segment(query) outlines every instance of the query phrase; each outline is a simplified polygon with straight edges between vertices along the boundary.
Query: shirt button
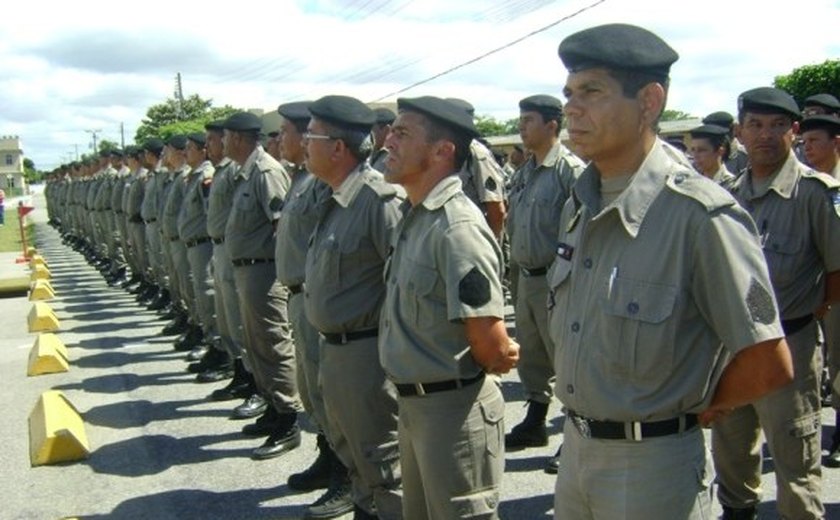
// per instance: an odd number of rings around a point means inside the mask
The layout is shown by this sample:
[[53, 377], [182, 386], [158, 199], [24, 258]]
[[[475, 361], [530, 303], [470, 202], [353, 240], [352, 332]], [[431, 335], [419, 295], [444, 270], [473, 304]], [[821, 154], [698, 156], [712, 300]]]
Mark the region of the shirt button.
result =
[[571, 326], [572, 333], [573, 332], [577, 333], [580, 329], [580, 326], [578, 322], [574, 322]]
[[575, 390], [573, 385], [572, 384], [568, 384], [566, 388], [567, 393], [571, 394], [575, 394], [574, 393]]
[[638, 313], [639, 309], [639, 304], [636, 302], [632, 302], [627, 305], [627, 312], [632, 315], [634, 315]]
[[589, 269], [592, 267], [593, 263], [592, 259], [590, 258], [586, 258], [583, 263], [584, 267], [588, 269]]

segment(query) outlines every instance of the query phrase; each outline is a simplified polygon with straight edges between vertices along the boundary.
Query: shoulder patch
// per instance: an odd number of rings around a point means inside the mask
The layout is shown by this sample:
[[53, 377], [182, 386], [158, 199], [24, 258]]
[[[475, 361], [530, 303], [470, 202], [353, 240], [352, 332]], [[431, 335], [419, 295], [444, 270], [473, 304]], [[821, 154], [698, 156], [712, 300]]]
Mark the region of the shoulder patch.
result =
[[693, 199], [700, 203], [709, 212], [725, 207], [732, 206], [737, 204], [733, 197], [726, 190], [715, 183], [699, 174], [683, 172], [679, 172], [669, 177], [666, 182], [666, 186], [672, 191]]
[[812, 170], [808, 170], [802, 174], [802, 179], [817, 181], [819, 182], [827, 188], [831, 189], [835, 189], [840, 188], [840, 181], [839, 181], [830, 175], [823, 173], [817, 172]]
[[490, 290], [490, 284], [488, 278], [474, 266], [459, 282], [459, 298], [461, 302], [472, 307], [479, 307], [488, 303], [491, 297]]
[[270, 200], [269, 207], [273, 212], [277, 212], [281, 211], [284, 205], [284, 200], [279, 197], [275, 197]]
[[365, 184], [371, 188], [380, 198], [384, 199], [394, 197], [400, 193], [396, 186], [387, 182], [380, 178], [372, 177], [365, 177]]
[[746, 302], [753, 322], [764, 324], [771, 324], [776, 318], [776, 311], [773, 299], [768, 290], [762, 286], [758, 279], [752, 278], [746, 297]]
[[489, 191], [495, 192], [496, 191], [498, 186], [497, 185], [496, 181], [491, 177], [487, 177], [484, 184], [485, 188]]

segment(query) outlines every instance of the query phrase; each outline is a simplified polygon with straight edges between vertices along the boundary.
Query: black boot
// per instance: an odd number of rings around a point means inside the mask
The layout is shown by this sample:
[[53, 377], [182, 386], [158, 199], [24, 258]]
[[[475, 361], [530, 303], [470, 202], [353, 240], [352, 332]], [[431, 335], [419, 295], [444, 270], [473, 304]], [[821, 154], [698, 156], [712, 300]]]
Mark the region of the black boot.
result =
[[518, 449], [530, 447], [540, 447], [548, 445], [548, 439], [545, 422], [548, 409], [548, 404], [529, 400], [528, 405], [529, 407], [525, 419], [519, 424], [513, 427], [510, 433], [505, 436], [505, 445], [506, 449]]
[[354, 511], [353, 520], [378, 520], [379, 518], [377, 515], [370, 513], [358, 505], [354, 504], [353, 513]]
[[163, 309], [169, 305], [171, 301], [170, 294], [167, 289], [161, 289], [156, 297], [152, 301], [147, 308], [149, 310], [159, 310]]
[[280, 416], [275, 410], [273, 406], [269, 406], [263, 414], [257, 418], [255, 422], [243, 426], [242, 433], [247, 436], [254, 437], [267, 436], [272, 434], [277, 429]]
[[158, 286], [152, 283], [150, 283], [144, 292], [138, 294], [136, 298], [137, 302], [144, 306], [150, 304], [158, 294], [159, 292]]
[[832, 442], [827, 456], [824, 465], [828, 467], [835, 468], [840, 467], [840, 412], [835, 412], [835, 429], [832, 438]]
[[[200, 345], [203, 340], [203, 332], [200, 327], [193, 325], [189, 325], [185, 333], [174, 342], [174, 347], [176, 351], [184, 351], [191, 350]], [[193, 359], [187, 359], [190, 361], [197, 361], [201, 357]]]
[[233, 363], [227, 351], [222, 350], [214, 345], [208, 352], [199, 364], [196, 380], [196, 382], [201, 383], [217, 382], [226, 379], [232, 378], [234, 374], [234, 368]]
[[317, 437], [317, 446], [319, 453], [317, 457], [310, 467], [301, 472], [290, 475], [287, 483], [289, 488], [296, 491], [306, 492], [318, 489], [323, 489], [328, 487], [330, 483], [332, 460], [335, 456], [323, 433], [319, 433]]
[[351, 485], [346, 469], [337, 457], [332, 457], [333, 461], [331, 471], [329, 487], [326, 492], [307, 508], [304, 518], [311, 519], [327, 519], [339, 517], [354, 510], [354, 504], [352, 500]]
[[252, 375], [245, 370], [242, 359], [240, 357], [234, 361], [233, 368], [233, 378], [227, 386], [216, 390], [211, 393], [210, 398], [215, 401], [224, 401], [238, 399], [243, 399], [254, 393], [255, 387]]
[[276, 457], [284, 454], [298, 447], [301, 441], [301, 434], [299, 425], [297, 423], [297, 412], [290, 413], [278, 413], [278, 417], [274, 423], [274, 428], [263, 444], [252, 452], [251, 458], [255, 460], [264, 460]]
[[723, 506], [723, 515], [721, 516], [721, 520], [758, 520], [757, 508], [753, 507], [738, 509], [732, 508], [728, 506]]
[[172, 319], [161, 331], [161, 335], [177, 335], [186, 331], [188, 323], [188, 317], [186, 313], [181, 310], [176, 310]]

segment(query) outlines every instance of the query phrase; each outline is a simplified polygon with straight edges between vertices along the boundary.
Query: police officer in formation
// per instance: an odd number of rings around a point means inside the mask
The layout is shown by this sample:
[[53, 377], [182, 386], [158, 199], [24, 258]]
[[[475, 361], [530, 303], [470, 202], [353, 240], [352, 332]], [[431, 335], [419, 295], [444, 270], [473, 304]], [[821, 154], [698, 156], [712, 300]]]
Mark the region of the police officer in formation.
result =
[[[400, 98], [396, 114], [341, 95], [279, 105], [280, 125], [262, 148], [263, 120], [245, 111], [206, 125], [204, 132], [158, 138], [60, 168], [46, 190], [50, 220], [107, 278], [171, 321], [161, 332], [176, 335], [175, 349], [188, 351], [197, 382], [229, 381], [209, 394], [214, 401], [244, 400], [230, 412], [237, 419], [257, 419], [242, 428], [243, 435], [266, 438], [251, 454], [257, 460], [277, 457], [300, 445], [299, 411], [306, 411], [317, 430], [318, 457], [304, 470], [289, 473], [288, 488], [298, 491], [326, 490], [306, 511], [307, 518], [334, 518], [352, 511], [355, 519], [497, 518], [506, 449], [545, 447], [548, 404], [557, 396], [566, 416], [564, 444], [546, 468], [557, 474], [553, 515], [559, 519], [662, 519], [710, 517], [712, 480], [716, 473], [725, 520], [755, 519], [761, 481], [759, 433], [763, 430], [775, 463], [778, 511], [783, 518], [823, 518], [820, 496], [820, 375], [823, 364], [817, 320], [825, 316], [831, 382], [838, 378], [840, 321], [830, 307], [840, 299], [839, 102], [827, 93], [809, 97], [803, 110], [783, 91], [761, 87], [739, 95], [737, 121], [726, 112], [711, 112], [690, 134], [690, 161], [656, 135], [677, 53], [660, 37], [641, 27], [611, 23], [574, 33], [560, 43], [559, 56], [568, 73], [562, 101], [548, 93], [529, 96], [519, 102], [523, 160], [508, 177], [478, 138], [471, 103], [455, 98]], [[504, 401], [497, 376], [517, 367], [529, 405], [526, 417], [505, 436]], [[507, 268], [500, 244], [506, 232], [518, 287], [515, 308], [517, 342], [507, 336], [501, 278]], [[705, 451], [701, 426], [712, 426], [714, 471]], [[826, 464], [840, 467], [840, 435], [835, 434]], [[558, 140], [565, 119], [571, 149]], [[797, 131], [805, 166], [793, 152]]]

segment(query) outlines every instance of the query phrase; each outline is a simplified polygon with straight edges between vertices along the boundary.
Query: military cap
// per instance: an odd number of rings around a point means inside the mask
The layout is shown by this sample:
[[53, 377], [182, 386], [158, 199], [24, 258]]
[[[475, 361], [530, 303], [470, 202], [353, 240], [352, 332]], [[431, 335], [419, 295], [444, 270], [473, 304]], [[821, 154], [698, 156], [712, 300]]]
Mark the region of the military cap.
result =
[[710, 114], [703, 118], [702, 121], [704, 125], [714, 125], [726, 128], [727, 129], [731, 128], [734, 122], [734, 117], [727, 112], [723, 111], [717, 111]]
[[375, 122], [374, 112], [366, 105], [358, 99], [347, 96], [337, 95], [327, 95], [310, 104], [309, 110], [312, 115], [329, 123], [342, 127], [347, 127], [365, 130], [369, 131]]
[[103, 150], [100, 150], [98, 155], [103, 158], [105, 157], [109, 157], [111, 154], [110, 150], [106, 149], [101, 149]]
[[129, 157], [136, 158], [142, 150], [137, 146], [133, 145], [128, 145], [125, 149], [125, 155]]
[[260, 117], [250, 112], [236, 112], [226, 119], [223, 124], [223, 128], [230, 131], [239, 132], [259, 132], [262, 128], [262, 121]]
[[562, 102], [558, 99], [549, 95], [540, 94], [526, 97], [519, 101], [519, 107], [521, 111], [534, 111], [549, 117], [555, 117], [562, 116]]
[[160, 139], [158, 138], [151, 138], [145, 142], [143, 146], [144, 150], [158, 154], [160, 154], [166, 144]]
[[376, 124], [381, 125], [389, 125], [393, 123], [396, 118], [396, 114], [389, 109], [384, 107], [380, 107], [373, 110], [376, 118]]
[[170, 137], [166, 144], [169, 146], [178, 150], [185, 150], [187, 142], [187, 137], [184, 135], [174, 135]]
[[223, 132], [225, 120], [215, 120], [209, 122], [205, 124], [204, 128], [208, 131]]
[[828, 109], [833, 112], [837, 112], [840, 111], [840, 101], [833, 95], [825, 93], [813, 95], [805, 99], [804, 106], [820, 106]]
[[201, 132], [194, 132], [196, 133], [191, 133], [186, 136], [188, 140], [192, 141], [198, 145], [203, 148], [206, 144], [206, 134]]
[[286, 119], [292, 121], [308, 121], [311, 117], [309, 109], [312, 101], [301, 101], [297, 102], [286, 103], [279, 105], [277, 112]]
[[671, 65], [678, 60], [679, 56], [665, 41], [655, 34], [643, 28], [627, 24], [607, 24], [583, 30], [566, 37], [559, 45], [558, 53], [565, 67], [571, 72], [575, 72], [595, 68], [601, 68], [642, 72], [664, 79], [668, 77]]
[[474, 116], [475, 110], [474, 106], [469, 102], [463, 99], [459, 98], [448, 98], [444, 99], [465, 111], [471, 116]]
[[823, 129], [827, 131], [830, 135], [835, 137], [840, 135], [840, 118], [834, 115], [822, 114], [807, 117], [800, 122], [799, 129], [800, 134], [810, 130]]
[[111, 149], [109, 153], [110, 153], [111, 156], [120, 157], [120, 158], [125, 157], [126, 154], [125, 154], [124, 150], [116, 148], [115, 149]]
[[474, 125], [472, 116], [465, 111], [462, 107], [456, 104], [449, 99], [443, 99], [431, 96], [425, 96], [416, 98], [399, 98], [397, 102], [398, 110], [406, 110], [420, 113], [429, 117], [435, 121], [459, 133], [472, 138], [478, 137], [479, 133]]
[[711, 124], [705, 124], [690, 130], [689, 134], [693, 137], [719, 137], [728, 136], [729, 130], [726, 128], [719, 125]]
[[790, 116], [797, 121], [801, 116], [799, 108], [796, 102], [792, 96], [786, 92], [772, 87], [759, 87], [742, 93], [738, 98], [738, 109], [741, 114], [748, 112], [767, 114], [776, 114], [780, 113]]
[[669, 144], [683, 152], [687, 152], [687, 147], [683, 135], [675, 134], [677, 135], [671, 135], [665, 136], [665, 141]]

